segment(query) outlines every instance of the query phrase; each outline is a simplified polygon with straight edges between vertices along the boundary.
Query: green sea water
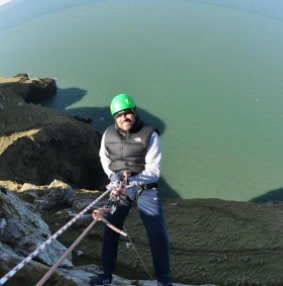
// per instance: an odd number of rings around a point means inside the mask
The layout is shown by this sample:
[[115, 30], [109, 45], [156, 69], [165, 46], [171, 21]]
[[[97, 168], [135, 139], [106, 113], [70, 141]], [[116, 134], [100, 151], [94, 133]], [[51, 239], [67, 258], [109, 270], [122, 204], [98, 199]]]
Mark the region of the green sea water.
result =
[[69, 0], [49, 1], [23, 0], [14, 2], [0, 8], [0, 76], [9, 77], [21, 72], [28, 72], [31, 77], [52, 77], [57, 79], [58, 91], [56, 97], [44, 104], [59, 111], [93, 118], [93, 128], [102, 132], [112, 121], [109, 115], [108, 105], [114, 95], [124, 92], [134, 97], [142, 117], [158, 127], [161, 132], [163, 159], [161, 185], [165, 196], [178, 196], [182, 198], [215, 198], [244, 201], [271, 196], [283, 197], [283, 134], [282, 130], [283, 116], [283, 4], [280, 0], [213, 0], [209, 1], [171, 0], [111, 0], [89, 1]]

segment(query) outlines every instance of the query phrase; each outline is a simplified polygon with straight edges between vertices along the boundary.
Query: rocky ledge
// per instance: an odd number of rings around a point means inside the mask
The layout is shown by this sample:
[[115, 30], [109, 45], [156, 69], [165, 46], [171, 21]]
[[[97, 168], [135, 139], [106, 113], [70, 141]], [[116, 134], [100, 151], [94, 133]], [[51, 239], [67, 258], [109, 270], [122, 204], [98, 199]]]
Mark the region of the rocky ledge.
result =
[[0, 78], [0, 154], [1, 158], [0, 163], [0, 180], [12, 180], [20, 183], [47, 184], [51, 182], [54, 178], [60, 179], [70, 184], [83, 187], [93, 188], [97, 188], [102, 184], [105, 177], [98, 158], [98, 151], [101, 135], [92, 128], [89, 124], [34, 103], [47, 98], [54, 96], [56, 92], [56, 87], [54, 79], [31, 79], [25, 74], [20, 74], [12, 78]]
[[[98, 154], [100, 135], [88, 124], [37, 104], [30, 94], [35, 84], [37, 92], [42, 89], [53, 91], [45, 96], [54, 96], [54, 83], [51, 79], [29, 79], [25, 74], [10, 78], [0, 78], [0, 250], [0, 277], [4, 275], [68, 222], [101, 194], [98, 190], [105, 180], [99, 161]], [[170, 241], [173, 281], [187, 285], [283, 285], [282, 267], [283, 263], [283, 202], [258, 203], [225, 201], [216, 199], [204, 199], [184, 200], [163, 198], [164, 212]], [[128, 218], [125, 226], [131, 240], [121, 239], [117, 268], [114, 285], [155, 285], [150, 276], [153, 272], [147, 239], [135, 205]], [[90, 276], [100, 271], [100, 256], [102, 223], [97, 223], [51, 277], [44, 285], [87, 285]], [[5, 285], [35, 285], [46, 272], [77, 238], [92, 220], [91, 209], [57, 238], [46, 250], [35, 257], [9, 280]], [[148, 266], [148, 273], [143, 266], [143, 262]]]

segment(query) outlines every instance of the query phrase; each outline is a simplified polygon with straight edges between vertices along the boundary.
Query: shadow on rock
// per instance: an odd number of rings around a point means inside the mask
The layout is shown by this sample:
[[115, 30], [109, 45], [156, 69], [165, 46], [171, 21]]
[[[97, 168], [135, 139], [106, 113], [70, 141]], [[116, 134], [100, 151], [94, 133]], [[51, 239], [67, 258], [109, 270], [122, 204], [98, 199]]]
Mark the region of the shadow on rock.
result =
[[272, 202], [279, 201], [283, 201], [283, 188], [278, 188], [280, 189], [272, 190], [260, 196], [256, 197], [251, 200], [251, 202], [260, 203]]

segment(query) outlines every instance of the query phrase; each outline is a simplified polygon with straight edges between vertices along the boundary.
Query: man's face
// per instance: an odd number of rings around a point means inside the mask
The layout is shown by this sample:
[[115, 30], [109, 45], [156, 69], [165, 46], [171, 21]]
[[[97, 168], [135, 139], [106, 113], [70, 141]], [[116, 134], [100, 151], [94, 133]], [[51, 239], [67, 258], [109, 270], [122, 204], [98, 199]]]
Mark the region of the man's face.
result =
[[136, 118], [134, 114], [129, 110], [126, 111], [121, 113], [117, 115], [116, 116], [115, 118], [118, 128], [125, 132], [129, 132], [129, 131], [135, 123], [136, 122]]

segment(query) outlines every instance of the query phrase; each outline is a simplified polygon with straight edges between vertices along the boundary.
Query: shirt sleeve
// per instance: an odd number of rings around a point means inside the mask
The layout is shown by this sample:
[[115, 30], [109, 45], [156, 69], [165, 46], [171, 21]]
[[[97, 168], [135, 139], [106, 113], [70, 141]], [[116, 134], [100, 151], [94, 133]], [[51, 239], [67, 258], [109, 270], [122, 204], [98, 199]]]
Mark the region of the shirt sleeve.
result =
[[110, 162], [111, 162], [109, 158], [108, 153], [105, 147], [105, 133], [104, 133], [101, 140], [101, 144], [99, 154], [101, 163], [104, 170], [104, 171], [110, 180], [111, 178], [111, 177], [115, 175], [115, 173], [109, 169]]
[[129, 182], [133, 184], [139, 185], [153, 183], [157, 182], [160, 176], [161, 170], [161, 162], [162, 156], [160, 138], [157, 132], [152, 132], [151, 137], [150, 135], [149, 143], [146, 154], [145, 159], [145, 169], [140, 173], [136, 175], [129, 178]]

